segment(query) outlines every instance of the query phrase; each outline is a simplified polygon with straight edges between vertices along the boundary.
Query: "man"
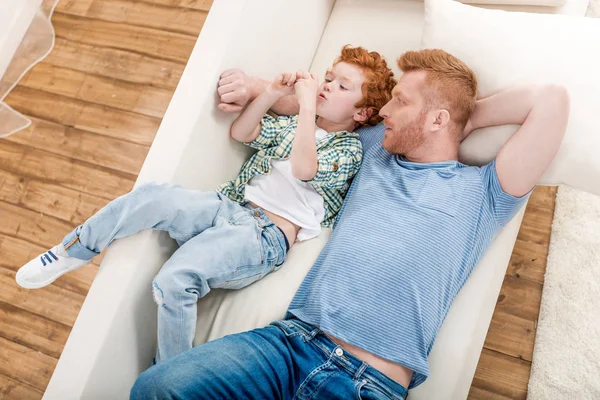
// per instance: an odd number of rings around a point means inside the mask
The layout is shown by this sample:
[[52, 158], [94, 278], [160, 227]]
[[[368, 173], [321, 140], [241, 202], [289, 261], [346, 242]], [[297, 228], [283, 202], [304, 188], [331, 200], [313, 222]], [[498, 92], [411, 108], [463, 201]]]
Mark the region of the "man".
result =
[[[297, 292], [284, 319], [263, 328], [208, 342], [143, 373], [132, 389], [132, 398], [245, 398], [260, 399], [283, 398], [355, 398], [405, 398], [409, 389], [423, 383], [429, 374], [427, 359], [451, 303], [500, 229], [517, 213], [558, 151], [565, 132], [569, 113], [569, 99], [565, 88], [549, 85], [512, 88], [477, 101], [476, 75], [461, 61], [441, 50], [408, 51], [399, 58], [398, 65], [404, 73], [392, 93], [393, 97], [380, 111], [385, 127], [359, 130], [364, 150], [363, 164], [346, 197], [330, 239]], [[457, 161], [460, 142], [474, 129], [501, 124], [521, 124], [493, 161], [482, 167], [467, 166]], [[265, 84], [249, 79], [238, 71], [239, 82], [218, 88], [224, 111], [236, 111]], [[275, 111], [293, 113], [293, 98], [281, 101]]]

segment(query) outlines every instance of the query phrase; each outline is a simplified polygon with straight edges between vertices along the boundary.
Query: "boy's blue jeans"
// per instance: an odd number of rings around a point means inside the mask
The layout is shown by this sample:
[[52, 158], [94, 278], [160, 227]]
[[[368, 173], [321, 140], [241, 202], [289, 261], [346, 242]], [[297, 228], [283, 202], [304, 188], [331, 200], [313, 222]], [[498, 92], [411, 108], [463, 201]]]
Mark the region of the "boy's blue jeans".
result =
[[333, 343], [320, 329], [294, 318], [274, 322], [267, 327], [221, 338], [199, 346], [150, 368], [140, 375], [132, 388], [130, 398], [135, 400], [168, 399], [365, 399], [404, 399], [408, 393], [405, 388]]
[[195, 334], [197, 315], [196, 302], [213, 288], [239, 289], [248, 285], [280, 267], [286, 259], [286, 237], [262, 211], [241, 205], [214, 191], [204, 192], [168, 185], [146, 184], [114, 200], [64, 238], [63, 243], [69, 256], [81, 259], [89, 259], [97, 255], [114, 240], [125, 237], [146, 229], [167, 231], [180, 246], [162, 268], [153, 281], [154, 298], [158, 305], [158, 347], [155, 362], [159, 362], [191, 348]]

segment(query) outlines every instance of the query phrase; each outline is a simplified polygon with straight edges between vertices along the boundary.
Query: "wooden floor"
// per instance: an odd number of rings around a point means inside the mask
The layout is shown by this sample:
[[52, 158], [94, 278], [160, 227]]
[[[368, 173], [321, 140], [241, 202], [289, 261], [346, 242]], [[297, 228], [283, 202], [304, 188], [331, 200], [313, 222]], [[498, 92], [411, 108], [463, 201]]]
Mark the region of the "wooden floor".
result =
[[[60, 241], [64, 235], [111, 200], [131, 190], [213, 0], [60, 0], [52, 21], [57, 35], [55, 48], [45, 60], [32, 69], [8, 97], [7, 104], [34, 119], [31, 127], [0, 141], [0, 399], [40, 399], [47, 385], [100, 262], [62, 277], [49, 287], [38, 290], [22, 290], [14, 281], [16, 270], [31, 258]], [[542, 287], [555, 195], [553, 188], [537, 188], [531, 200], [510, 264], [469, 397], [473, 399], [525, 398]]]

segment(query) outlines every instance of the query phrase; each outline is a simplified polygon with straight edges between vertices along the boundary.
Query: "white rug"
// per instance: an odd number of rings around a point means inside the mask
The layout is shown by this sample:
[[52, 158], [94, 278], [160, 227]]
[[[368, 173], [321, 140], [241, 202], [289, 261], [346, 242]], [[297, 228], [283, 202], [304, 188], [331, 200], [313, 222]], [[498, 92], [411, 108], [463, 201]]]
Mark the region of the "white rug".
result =
[[529, 400], [570, 399], [600, 399], [600, 198], [561, 185], [558, 191], [540, 313], [538, 324], [528, 396]]

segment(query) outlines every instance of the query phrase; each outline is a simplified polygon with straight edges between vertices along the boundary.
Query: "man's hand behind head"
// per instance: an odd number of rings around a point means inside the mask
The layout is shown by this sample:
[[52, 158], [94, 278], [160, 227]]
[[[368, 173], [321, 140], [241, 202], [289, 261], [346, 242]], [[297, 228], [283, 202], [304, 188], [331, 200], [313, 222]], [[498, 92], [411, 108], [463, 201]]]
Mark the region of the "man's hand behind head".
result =
[[240, 69], [231, 69], [223, 72], [218, 83], [218, 93], [220, 97], [220, 103], [217, 107], [222, 111], [231, 113], [236, 112], [240, 112], [246, 104], [256, 96], [253, 85], [253, 78], [248, 76]]

